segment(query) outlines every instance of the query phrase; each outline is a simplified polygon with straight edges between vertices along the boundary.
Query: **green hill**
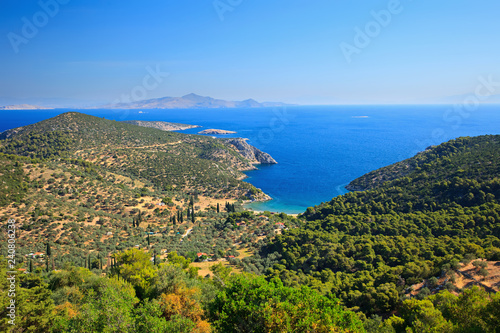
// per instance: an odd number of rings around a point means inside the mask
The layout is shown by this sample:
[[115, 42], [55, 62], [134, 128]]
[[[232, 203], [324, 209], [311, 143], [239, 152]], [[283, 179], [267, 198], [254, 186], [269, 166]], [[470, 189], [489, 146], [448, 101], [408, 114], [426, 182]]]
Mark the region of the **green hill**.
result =
[[236, 198], [247, 196], [264, 197], [253, 186], [239, 180], [246, 176], [240, 171], [253, 169], [256, 161], [247, 159], [235, 146], [223, 141], [208, 137], [170, 132], [109, 120], [74, 112], [69, 112], [35, 124], [10, 130], [0, 134], [0, 153], [12, 154], [41, 159], [51, 159], [65, 157], [77, 158], [89, 161], [106, 170], [126, 176], [147, 178], [158, 188], [169, 190], [173, 188], [187, 192], [198, 192], [213, 196], [230, 196]]
[[453, 270], [461, 259], [478, 257], [496, 260], [500, 260], [500, 184], [499, 174], [500, 158], [500, 136], [483, 136], [471, 138], [460, 138], [429, 149], [413, 158], [373, 172], [353, 182], [352, 186], [370, 188], [365, 191], [349, 193], [308, 209], [302, 216], [306, 220], [302, 227], [288, 230], [263, 248], [259, 256], [244, 263], [248, 268], [257, 268], [269, 277], [278, 276], [288, 285], [309, 285], [327, 294], [336, 294], [347, 306], [368, 313], [387, 313], [395, 309], [410, 291], [409, 287], [427, 278], [444, 274], [453, 275]]

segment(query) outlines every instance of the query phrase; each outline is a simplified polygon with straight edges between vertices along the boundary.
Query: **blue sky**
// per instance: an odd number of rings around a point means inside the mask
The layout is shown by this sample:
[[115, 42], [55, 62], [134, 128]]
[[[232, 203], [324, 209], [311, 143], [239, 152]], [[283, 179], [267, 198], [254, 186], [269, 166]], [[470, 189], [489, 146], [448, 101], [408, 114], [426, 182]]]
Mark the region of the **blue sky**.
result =
[[[137, 89], [146, 98], [184, 95], [192, 92], [202, 95], [233, 100], [253, 98], [259, 101], [280, 101], [303, 104], [438, 103], [469, 94], [478, 86], [478, 77], [489, 77], [500, 82], [500, 44], [498, 40], [500, 4], [497, 0], [472, 1], [388, 0], [383, 1], [303, 0], [152, 0], [145, 1], [79, 0], [2, 0], [0, 15], [0, 103], [30, 101], [88, 104], [115, 101]], [[167, 73], [158, 81], [148, 81], [148, 89], [139, 90], [149, 72], [148, 68]], [[366, 35], [360, 44], [359, 30]], [[372, 13], [379, 13], [379, 23]], [[37, 31], [29, 30], [31, 24]]]

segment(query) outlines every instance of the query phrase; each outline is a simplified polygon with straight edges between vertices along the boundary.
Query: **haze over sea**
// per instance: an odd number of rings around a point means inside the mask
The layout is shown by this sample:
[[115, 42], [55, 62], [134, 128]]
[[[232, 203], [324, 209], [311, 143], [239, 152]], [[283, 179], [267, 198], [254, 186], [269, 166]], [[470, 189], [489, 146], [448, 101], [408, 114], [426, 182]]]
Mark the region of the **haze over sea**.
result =
[[[249, 138], [249, 143], [268, 153], [278, 161], [278, 165], [258, 166], [259, 170], [248, 172], [248, 181], [271, 196], [274, 200], [262, 203], [253, 203], [248, 207], [258, 210], [282, 211], [288, 213], [301, 213], [307, 208], [347, 192], [344, 187], [352, 180], [370, 171], [410, 157], [429, 146], [434, 145], [462, 136], [474, 136], [486, 134], [500, 134], [500, 105], [482, 105], [473, 111], [454, 110], [452, 106], [441, 105], [395, 106], [364, 106], [306, 106], [252, 109], [194, 109], [172, 110], [76, 110], [79, 112], [115, 120], [157, 120], [199, 125], [204, 127], [234, 131], [238, 133], [230, 136]], [[59, 109], [55, 110], [0, 111], [0, 131], [37, 122], [71, 110]], [[200, 128], [181, 131], [183, 133], [198, 133]]]

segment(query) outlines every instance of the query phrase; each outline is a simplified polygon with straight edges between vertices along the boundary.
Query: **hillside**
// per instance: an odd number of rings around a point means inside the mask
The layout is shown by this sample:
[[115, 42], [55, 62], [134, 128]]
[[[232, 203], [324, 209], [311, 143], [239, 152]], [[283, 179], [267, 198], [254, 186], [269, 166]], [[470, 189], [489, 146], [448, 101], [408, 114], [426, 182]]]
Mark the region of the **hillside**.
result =
[[[297, 218], [268, 212], [259, 216], [241, 210], [242, 199], [266, 197], [263, 193], [238, 179], [255, 163], [276, 163], [271, 157], [239, 138], [217, 139], [147, 128], [74, 113], [67, 113], [39, 123], [0, 133], [0, 219], [16, 219], [16, 260], [18, 267], [33, 274], [22, 274], [22, 279], [37, 281], [36, 288], [22, 286], [22, 293], [42, 293], [53, 300], [37, 307], [37, 314], [44, 309], [56, 316], [43, 321], [56, 332], [63, 332], [74, 326], [77, 331], [85, 331], [83, 323], [105, 323], [115, 319], [100, 320], [106, 313], [99, 309], [89, 314], [85, 304], [94, 304], [93, 292], [109, 287], [108, 293], [126, 290], [136, 306], [116, 306], [128, 314], [128, 326], [123, 331], [133, 331], [139, 327], [177, 327], [179, 319], [189, 324], [185, 331], [209, 332], [208, 326], [219, 332], [242, 330], [240, 318], [267, 331], [306, 331], [391, 332], [429, 331], [444, 332], [494, 332], [500, 323], [500, 297], [498, 291], [500, 280], [500, 135], [459, 138], [429, 149], [405, 161], [377, 170], [354, 181], [352, 186], [370, 188], [343, 195], [309, 209]], [[1, 232], [0, 250], [7, 254], [7, 232]], [[243, 271], [260, 274], [263, 278], [239, 273]], [[176, 304], [177, 314], [172, 315], [172, 304]], [[144, 316], [146, 309], [153, 311], [150, 317]], [[30, 301], [20, 297], [20, 305]]]
[[[219, 226], [220, 220], [213, 219], [220, 205], [223, 216], [228, 213], [225, 203], [239, 207], [242, 200], [270, 198], [250, 184], [240, 181], [245, 176], [241, 171], [253, 168], [255, 163], [276, 163], [269, 155], [247, 144], [238, 145], [240, 139], [222, 140], [196, 135], [188, 135], [137, 126], [76, 113], [66, 113], [41, 122], [1, 133], [0, 150], [0, 215], [3, 219], [15, 218], [24, 232], [18, 237], [21, 255], [42, 250], [47, 241], [54, 243], [60, 264], [64, 261], [81, 262], [87, 253], [102, 253], [106, 256], [116, 251], [136, 246], [143, 247], [150, 243], [158, 253], [176, 250], [181, 252], [236, 253], [236, 244], [249, 236], [231, 231], [231, 241], [221, 242], [229, 230]], [[179, 236], [189, 229], [192, 233], [184, 239]], [[150, 240], [145, 239], [145, 231], [153, 233]], [[260, 222], [257, 231], [267, 225]]]
[[500, 260], [500, 181], [498, 177], [500, 169], [500, 136], [482, 136], [471, 138], [460, 138], [429, 149], [413, 158], [371, 173], [354, 182], [356, 186], [370, 186], [371, 190], [349, 193], [309, 209], [301, 216], [306, 219], [302, 227], [288, 230], [264, 247], [259, 256], [247, 261], [244, 265], [257, 267], [269, 277], [278, 276], [288, 285], [309, 285], [324, 293], [338, 295], [347, 306], [368, 314], [386, 314], [400, 307], [400, 300], [408, 296], [409, 288], [425, 279], [453, 273], [460, 261], [481, 258]]
[[[14, 154], [41, 159], [50, 159], [64, 157], [78, 158], [95, 164], [108, 171], [126, 176], [146, 178], [159, 188], [166, 190], [173, 189], [189, 192], [197, 192], [216, 197], [242, 198], [246, 195], [266, 197], [251, 185], [240, 180], [246, 177], [241, 171], [254, 169], [253, 164], [260, 162], [253, 159], [248, 159], [235, 146], [213, 138], [195, 135], [189, 135], [138, 126], [91, 116], [74, 112], [70, 112], [35, 124], [6, 131], [0, 134], [0, 152], [7, 154]], [[256, 152], [252, 147], [251, 152]]]

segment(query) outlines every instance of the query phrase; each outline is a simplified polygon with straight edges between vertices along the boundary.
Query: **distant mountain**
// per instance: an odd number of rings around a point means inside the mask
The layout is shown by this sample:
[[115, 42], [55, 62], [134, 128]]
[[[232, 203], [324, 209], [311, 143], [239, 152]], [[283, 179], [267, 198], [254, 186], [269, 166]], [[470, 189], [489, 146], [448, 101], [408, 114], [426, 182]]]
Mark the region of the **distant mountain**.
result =
[[33, 105], [27, 104], [18, 104], [16, 105], [1, 106], [0, 109], [1, 110], [27, 110], [46, 109], [52, 109], [52, 108], [40, 106]]
[[109, 104], [101, 106], [101, 108], [114, 109], [176, 109], [199, 108], [250, 108], [273, 107], [287, 106], [288, 104], [277, 102], [266, 102], [260, 103], [252, 99], [248, 99], [243, 101], [229, 101], [202, 96], [193, 93], [180, 97], [167, 97], [144, 100], [128, 103]]

